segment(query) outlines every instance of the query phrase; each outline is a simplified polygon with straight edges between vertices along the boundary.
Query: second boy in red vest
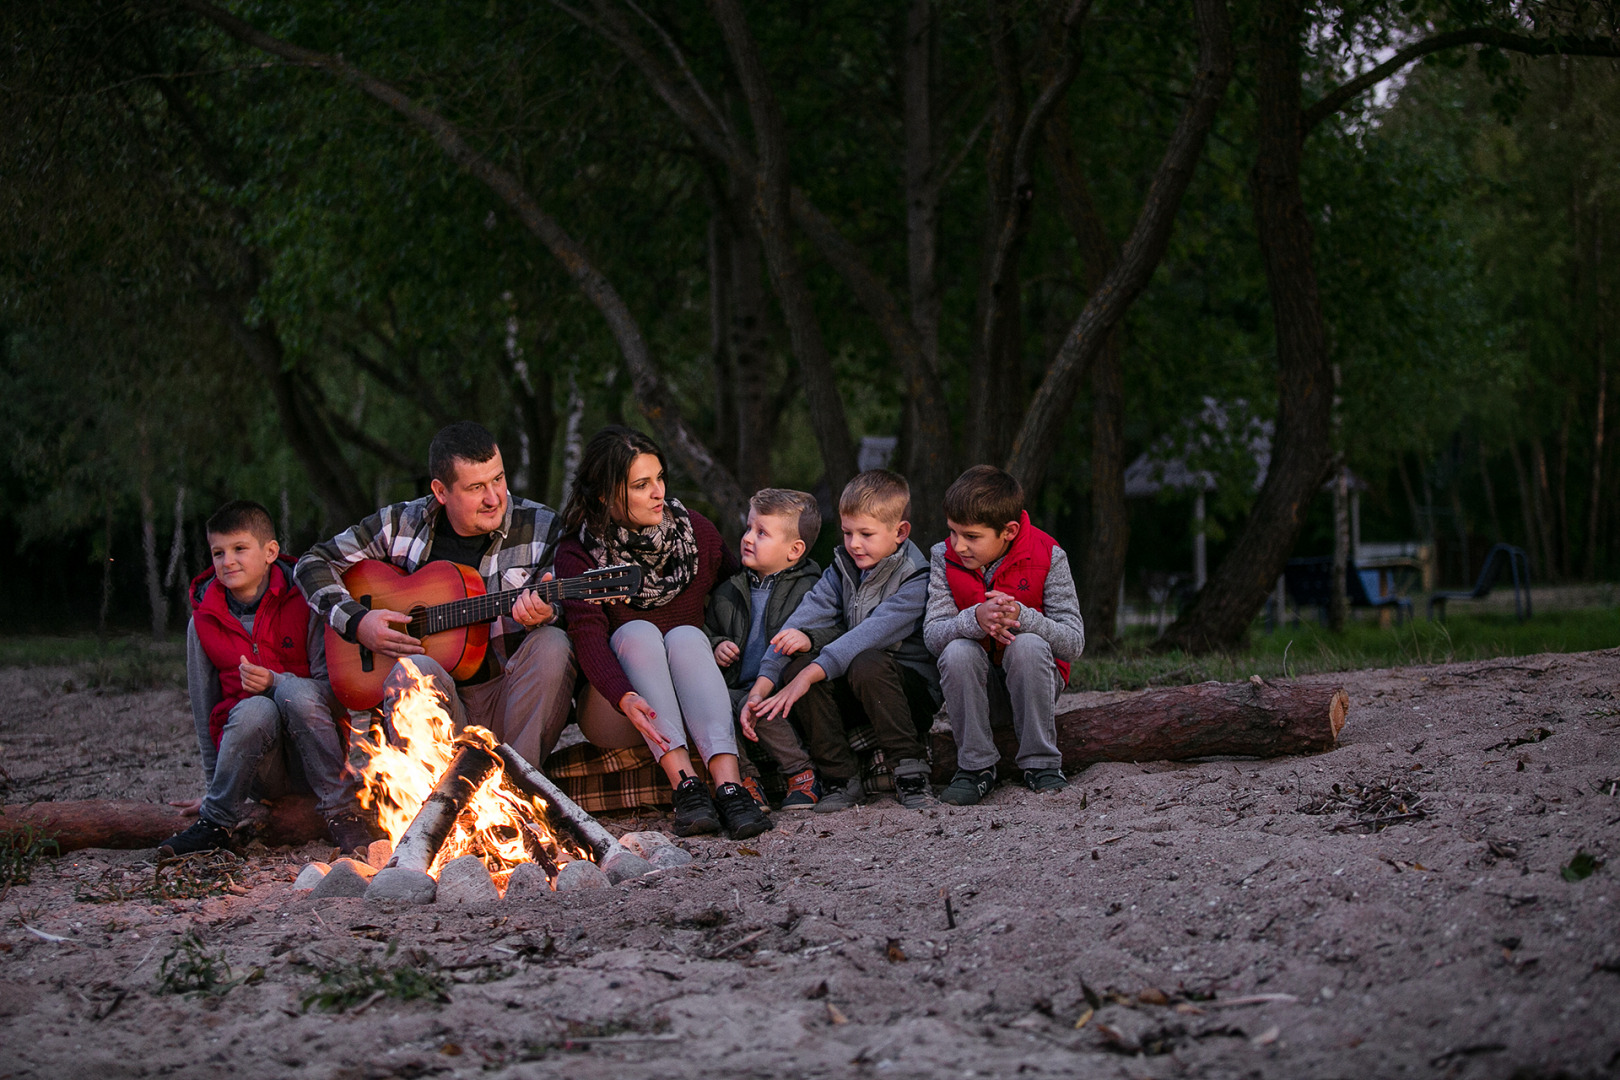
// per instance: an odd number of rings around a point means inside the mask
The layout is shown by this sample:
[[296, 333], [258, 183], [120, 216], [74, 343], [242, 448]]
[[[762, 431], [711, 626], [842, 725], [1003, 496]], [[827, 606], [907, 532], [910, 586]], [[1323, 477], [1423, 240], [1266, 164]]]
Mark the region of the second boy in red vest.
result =
[[950, 538], [932, 548], [924, 642], [938, 658], [942, 688], [957, 748], [958, 770], [939, 798], [957, 806], [978, 804], [994, 785], [999, 754], [991, 732], [992, 718], [1010, 716], [1019, 741], [1016, 762], [1029, 789], [1053, 793], [1066, 787], [1055, 739], [1055, 701], [1067, 683], [1070, 665], [1083, 652], [1084, 632], [1075, 587], [1066, 554], [1049, 535], [1030, 525], [1020, 484], [1010, 474], [988, 465], [968, 469], [947, 491], [943, 502]]

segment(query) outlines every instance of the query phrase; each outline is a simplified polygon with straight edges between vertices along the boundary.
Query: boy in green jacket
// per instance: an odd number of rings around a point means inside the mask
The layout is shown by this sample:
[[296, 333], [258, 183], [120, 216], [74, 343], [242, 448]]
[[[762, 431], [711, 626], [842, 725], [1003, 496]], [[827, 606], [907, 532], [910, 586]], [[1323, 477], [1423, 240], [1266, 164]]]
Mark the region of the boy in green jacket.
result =
[[[798, 490], [763, 488], [751, 498], [747, 529], [741, 540], [741, 559], [744, 569], [711, 591], [705, 625], [731, 694], [734, 718], [740, 713], [759, 674], [761, 663], [772, 650], [771, 641], [822, 574], [819, 566], [805, 555], [820, 533], [820, 512], [814, 497]], [[779, 809], [786, 811], [812, 809], [822, 796], [820, 783], [800, 739], [790, 724], [771, 724], [760, 730], [760, 740], [788, 778], [788, 792]], [[764, 808], [756, 774], [743, 779]]]

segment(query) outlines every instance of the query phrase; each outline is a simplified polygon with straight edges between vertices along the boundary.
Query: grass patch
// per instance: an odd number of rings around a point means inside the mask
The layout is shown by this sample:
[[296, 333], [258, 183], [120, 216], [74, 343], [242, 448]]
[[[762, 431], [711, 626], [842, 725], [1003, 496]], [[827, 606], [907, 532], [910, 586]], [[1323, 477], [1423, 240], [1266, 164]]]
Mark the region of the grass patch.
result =
[[185, 687], [184, 641], [178, 637], [162, 642], [152, 642], [148, 637], [132, 635], [102, 639], [92, 635], [58, 636], [30, 635], [0, 635], [0, 667], [66, 667], [72, 671], [62, 688], [68, 693], [80, 690], [133, 691]]
[[42, 858], [59, 854], [60, 850], [57, 840], [38, 831], [36, 826], [29, 824], [19, 831], [8, 835], [0, 844], [0, 888], [30, 883], [34, 866]]
[[366, 959], [321, 971], [317, 988], [303, 998], [302, 1005], [306, 1012], [312, 1007], [327, 1011], [343, 1011], [357, 1006], [366, 1007], [378, 1000], [392, 998], [405, 1001], [427, 999], [443, 1004], [449, 1002], [449, 979], [426, 952], [412, 950], [397, 964], [386, 964], [394, 956], [398, 939], [389, 943], [382, 965]]
[[239, 984], [259, 981], [263, 976], [263, 968], [257, 968], [243, 977], [232, 979], [230, 967], [222, 951], [210, 951], [194, 932], [188, 931], [160, 963], [156, 988], [157, 993], [189, 996], [204, 995], [222, 995]]
[[138, 900], [159, 903], [180, 899], [201, 899], [222, 894], [238, 885], [235, 876], [244, 870], [244, 861], [229, 851], [220, 850], [160, 858], [156, 863], [108, 867], [96, 881], [82, 885], [76, 891], [75, 900], [88, 903], [120, 903]]
[[1273, 680], [1317, 673], [1469, 661], [1552, 652], [1578, 652], [1620, 647], [1620, 608], [1589, 608], [1546, 612], [1520, 624], [1510, 615], [1453, 613], [1445, 623], [1420, 620], [1384, 628], [1372, 622], [1353, 622], [1338, 635], [1313, 622], [1281, 627], [1270, 634], [1259, 628], [1252, 631], [1246, 649], [1198, 656], [1178, 652], [1154, 653], [1149, 631], [1133, 632], [1117, 652], [1086, 657], [1072, 669], [1071, 690], [1107, 690], [1179, 685], [1211, 680], [1234, 683], [1254, 675]]

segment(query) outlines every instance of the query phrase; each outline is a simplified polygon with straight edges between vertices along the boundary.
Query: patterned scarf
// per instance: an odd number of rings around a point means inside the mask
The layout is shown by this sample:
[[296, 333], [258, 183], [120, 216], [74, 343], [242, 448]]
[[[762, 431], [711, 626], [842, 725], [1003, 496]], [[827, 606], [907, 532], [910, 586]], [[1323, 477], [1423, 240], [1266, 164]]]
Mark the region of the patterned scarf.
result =
[[630, 562], [639, 565], [643, 571], [641, 590], [626, 601], [631, 608], [645, 610], [663, 606], [680, 594], [696, 577], [699, 553], [689, 513], [677, 499], [666, 498], [663, 519], [658, 525], [631, 529], [614, 522], [610, 523], [608, 537], [600, 540], [583, 525], [579, 540], [600, 567]]

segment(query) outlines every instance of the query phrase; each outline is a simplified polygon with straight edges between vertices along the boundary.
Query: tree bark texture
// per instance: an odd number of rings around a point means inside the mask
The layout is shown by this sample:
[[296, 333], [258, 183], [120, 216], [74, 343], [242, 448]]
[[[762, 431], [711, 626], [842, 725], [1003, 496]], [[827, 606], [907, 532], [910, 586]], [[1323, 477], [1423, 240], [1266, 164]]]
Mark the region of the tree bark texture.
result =
[[1084, 374], [1108, 336], [1146, 286], [1166, 250], [1179, 206], [1191, 179], [1233, 70], [1229, 16], [1224, 0], [1195, 0], [1194, 9], [1199, 41], [1197, 68], [1185, 109], [1152, 180], [1142, 210], [1123, 247], [1120, 261], [1091, 295], [1049, 365], [1041, 383], [1026, 410], [1006, 466], [1028, 492], [1037, 490], [1056, 447], [1056, 440]]
[[[1078, 597], [1090, 647], [1094, 652], [1114, 646], [1120, 585], [1124, 575], [1130, 531], [1124, 484], [1125, 458], [1123, 368], [1123, 327], [1117, 326], [1107, 333], [1091, 369], [1091, 507], [1088, 541], [1078, 560]], [[1075, 150], [1067, 111], [1060, 106], [1047, 126], [1046, 141], [1059, 210], [1077, 242], [1081, 254], [1083, 278], [1088, 296], [1098, 291], [1119, 260], [1119, 251], [1097, 209]]]
[[1238, 644], [1268, 597], [1298, 537], [1309, 503], [1324, 479], [1329, 459], [1333, 381], [1313, 257], [1313, 235], [1300, 187], [1301, 0], [1265, 0], [1259, 5], [1256, 83], [1258, 154], [1251, 176], [1251, 192], [1275, 326], [1279, 399], [1269, 470], [1246, 523], [1231, 550], [1187, 612], [1166, 631], [1159, 646], [1199, 652]]
[[[1110, 704], [1069, 710], [1056, 717], [1057, 742], [1067, 773], [1094, 762], [1176, 760], [1228, 755], [1267, 757], [1320, 753], [1334, 748], [1349, 711], [1349, 697], [1342, 687], [1270, 684], [1257, 680], [1229, 685], [1213, 682], [1140, 693]], [[932, 735], [934, 782], [947, 783], [956, 770], [956, 748], [949, 731]], [[1005, 780], [1018, 776], [1016, 735], [1010, 724], [992, 729], [1002, 756], [997, 770]]]
[[747, 104], [754, 131], [758, 160], [753, 182], [753, 215], [767, 265], [787, 327], [791, 346], [800, 365], [807, 404], [829, 482], [836, 492], [857, 472], [854, 445], [811, 293], [793, 244], [790, 176], [785, 123], [738, 0], [710, 0]]
[[149, 604], [150, 630], [153, 640], [160, 641], [164, 638], [167, 627], [168, 601], [163, 585], [158, 559], [155, 508], [151, 487], [151, 457], [148, 437], [143, 425], [138, 436], [138, 498], [141, 520], [143, 566]]
[[[87, 848], [136, 849], [155, 847], [197, 820], [173, 806], [135, 801], [94, 800], [86, 801], [46, 802], [6, 806], [0, 816], [0, 842], [22, 834], [32, 825], [37, 836], [55, 840], [61, 853]], [[294, 796], [277, 800], [255, 836], [268, 845], [299, 844], [328, 837], [324, 821], [316, 811], [313, 796]]]
[[510, 207], [529, 230], [539, 238], [605, 320], [625, 362], [639, 407], [672, 455], [714, 503], [723, 517], [739, 520], [746, 514], [746, 500], [733, 474], [721, 465], [685, 421], [673, 396], [663, 384], [641, 329], [619, 293], [586, 253], [585, 248], [547, 214], [515, 175], [495, 163], [468, 144], [458, 128], [441, 115], [415, 102], [398, 90], [346, 61], [279, 40], [203, 0], [182, 0], [183, 4], [247, 45], [298, 64], [324, 70], [372, 97], [418, 127], [454, 161]]

